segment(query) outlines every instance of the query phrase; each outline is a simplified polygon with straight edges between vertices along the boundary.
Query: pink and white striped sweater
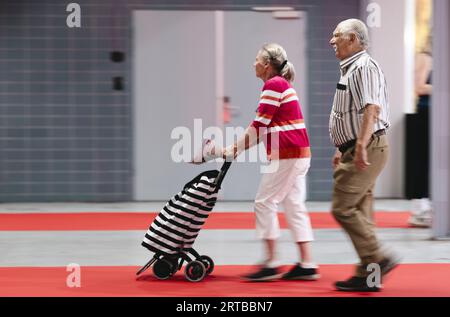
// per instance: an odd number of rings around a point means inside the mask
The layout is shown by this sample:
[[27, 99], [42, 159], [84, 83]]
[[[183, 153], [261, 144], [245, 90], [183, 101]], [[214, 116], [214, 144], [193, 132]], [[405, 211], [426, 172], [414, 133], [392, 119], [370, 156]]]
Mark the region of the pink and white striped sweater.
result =
[[287, 80], [279, 76], [275, 76], [265, 82], [260, 99], [256, 117], [250, 126], [255, 127], [259, 136], [263, 127], [268, 133], [264, 141], [266, 147], [269, 160], [278, 159], [306, 158], [311, 157], [310, 144], [301, 109], [298, 97], [295, 91]]

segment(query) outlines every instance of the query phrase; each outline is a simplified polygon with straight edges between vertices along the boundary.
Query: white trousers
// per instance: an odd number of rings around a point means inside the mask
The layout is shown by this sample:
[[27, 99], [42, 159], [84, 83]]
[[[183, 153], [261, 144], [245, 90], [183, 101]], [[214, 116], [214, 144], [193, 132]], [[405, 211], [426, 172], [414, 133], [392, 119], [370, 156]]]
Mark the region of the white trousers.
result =
[[295, 242], [304, 242], [313, 241], [313, 234], [309, 216], [305, 204], [305, 198], [306, 182], [305, 178], [310, 166], [310, 158], [302, 158], [298, 159], [288, 159], [273, 161], [269, 165], [279, 164], [277, 166], [268, 166], [273, 172], [263, 174], [255, 200], [256, 228], [258, 238], [266, 240], [276, 240], [280, 235], [279, 221], [277, 216], [278, 204], [282, 203], [284, 207], [285, 216]]

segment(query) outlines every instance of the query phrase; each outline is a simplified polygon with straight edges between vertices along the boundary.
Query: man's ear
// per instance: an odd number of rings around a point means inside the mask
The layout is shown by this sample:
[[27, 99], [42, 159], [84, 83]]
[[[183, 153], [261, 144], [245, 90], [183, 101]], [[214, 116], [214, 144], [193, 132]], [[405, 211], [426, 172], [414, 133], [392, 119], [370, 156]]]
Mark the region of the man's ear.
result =
[[357, 41], [357, 39], [356, 34], [352, 33], [350, 33], [350, 41], [353, 43]]

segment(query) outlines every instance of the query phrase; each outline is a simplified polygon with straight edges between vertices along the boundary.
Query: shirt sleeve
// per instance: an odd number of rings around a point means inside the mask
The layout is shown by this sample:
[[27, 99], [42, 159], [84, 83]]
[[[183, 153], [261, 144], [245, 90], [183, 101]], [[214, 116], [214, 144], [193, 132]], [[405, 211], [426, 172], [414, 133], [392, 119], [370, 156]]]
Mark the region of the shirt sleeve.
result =
[[352, 76], [354, 76], [349, 88], [350, 88], [353, 97], [354, 97], [356, 106], [358, 111], [364, 109], [367, 105], [372, 104], [382, 106], [381, 102], [382, 90], [382, 77], [379, 70], [377, 68], [368, 66], [364, 66], [357, 69]]
[[275, 114], [278, 110], [281, 104], [282, 94], [282, 88], [275, 82], [268, 81], [264, 86], [260, 98], [256, 116], [251, 125], [257, 129], [261, 127], [265, 127], [269, 126]]

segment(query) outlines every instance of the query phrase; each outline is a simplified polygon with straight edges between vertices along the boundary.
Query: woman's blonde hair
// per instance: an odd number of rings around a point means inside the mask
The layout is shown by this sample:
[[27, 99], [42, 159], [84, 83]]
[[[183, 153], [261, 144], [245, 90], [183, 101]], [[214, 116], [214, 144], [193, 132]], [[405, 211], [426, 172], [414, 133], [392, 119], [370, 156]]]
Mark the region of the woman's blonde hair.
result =
[[295, 75], [295, 69], [292, 63], [289, 62], [287, 58], [287, 54], [283, 47], [278, 44], [274, 43], [264, 44], [259, 53], [259, 56], [270, 63], [280, 76], [281, 76], [290, 82], [293, 82]]

